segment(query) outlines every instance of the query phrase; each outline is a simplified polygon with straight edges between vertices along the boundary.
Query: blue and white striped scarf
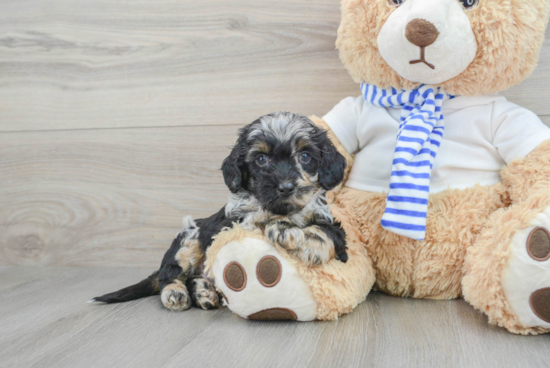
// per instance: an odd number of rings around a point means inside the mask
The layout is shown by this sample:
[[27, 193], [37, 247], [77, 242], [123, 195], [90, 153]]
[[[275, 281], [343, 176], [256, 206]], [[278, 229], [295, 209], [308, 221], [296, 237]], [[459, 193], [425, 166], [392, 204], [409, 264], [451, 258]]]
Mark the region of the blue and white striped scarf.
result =
[[413, 90], [380, 89], [375, 86], [367, 84], [362, 84], [361, 89], [366, 100], [375, 106], [386, 107], [402, 107], [400, 124], [394, 153], [390, 183], [385, 212], [381, 221], [382, 227], [394, 233], [418, 240], [424, 240], [426, 231], [426, 221], [432, 168], [444, 132], [444, 117], [441, 112], [443, 101], [454, 97], [449, 95], [442, 89], [425, 85]]

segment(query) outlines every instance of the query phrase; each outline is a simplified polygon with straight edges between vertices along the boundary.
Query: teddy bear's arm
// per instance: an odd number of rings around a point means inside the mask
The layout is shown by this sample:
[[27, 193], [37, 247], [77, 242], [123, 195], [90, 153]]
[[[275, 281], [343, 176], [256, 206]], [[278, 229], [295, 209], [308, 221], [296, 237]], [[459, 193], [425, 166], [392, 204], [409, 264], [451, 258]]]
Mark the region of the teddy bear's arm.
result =
[[550, 196], [550, 139], [542, 143], [534, 150], [524, 158], [512, 162], [502, 170], [501, 175], [504, 183], [508, 189], [508, 192], [513, 203], [523, 201], [530, 197], [544, 192], [547, 196]]
[[492, 142], [507, 165], [501, 172], [502, 180], [508, 190], [512, 203], [523, 201], [540, 190], [550, 190], [550, 128], [544, 124], [536, 114], [501, 97], [494, 103], [492, 113]]

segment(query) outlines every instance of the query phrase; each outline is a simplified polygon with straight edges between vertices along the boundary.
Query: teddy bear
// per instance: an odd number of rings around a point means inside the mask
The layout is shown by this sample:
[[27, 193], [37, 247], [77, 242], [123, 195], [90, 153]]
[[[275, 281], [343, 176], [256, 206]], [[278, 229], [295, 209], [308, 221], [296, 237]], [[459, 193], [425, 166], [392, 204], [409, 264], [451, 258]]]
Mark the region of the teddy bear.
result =
[[313, 121], [327, 130], [332, 142], [348, 162], [345, 182], [327, 194], [331, 211], [346, 232], [348, 263], [331, 260], [314, 268], [303, 264], [276, 243], [270, 243], [261, 229], [245, 229], [237, 225], [220, 233], [207, 253], [206, 268], [233, 312], [247, 319], [335, 320], [364, 301], [372, 289], [400, 297], [440, 299], [462, 298], [488, 317], [489, 322], [517, 334], [538, 334], [550, 332], [550, 131], [536, 115], [497, 94], [527, 78], [535, 68], [548, 21], [550, 0], [341, 0], [341, 22], [336, 43], [341, 60], [358, 86], [359, 97], [346, 97], [321, 118], [311, 116]]

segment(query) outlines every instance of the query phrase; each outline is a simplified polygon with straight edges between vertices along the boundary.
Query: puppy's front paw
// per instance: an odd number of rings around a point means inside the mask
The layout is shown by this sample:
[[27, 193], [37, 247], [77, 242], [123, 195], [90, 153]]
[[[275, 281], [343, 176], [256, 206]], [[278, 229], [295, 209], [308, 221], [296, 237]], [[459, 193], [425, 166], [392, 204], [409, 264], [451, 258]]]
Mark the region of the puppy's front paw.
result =
[[206, 310], [219, 307], [220, 303], [218, 295], [213, 283], [207, 279], [203, 278], [198, 278], [191, 280], [190, 289], [191, 295], [194, 305], [203, 309]]
[[325, 233], [315, 226], [311, 226], [302, 230], [303, 234], [303, 241], [301, 245], [291, 250], [291, 252], [303, 262], [309, 266], [317, 266], [329, 262], [335, 255], [333, 242], [327, 237]]
[[[304, 263], [309, 266], [316, 266], [329, 262], [334, 256], [334, 243], [329, 239], [325, 233], [316, 226], [312, 226], [302, 229], [291, 224], [285, 221], [277, 221], [266, 225], [266, 237], [273, 243], [278, 244]], [[347, 254], [344, 254], [344, 257], [347, 261]]]
[[336, 253], [334, 257], [337, 260], [343, 263], [346, 263], [348, 260], [348, 255], [346, 251], [347, 248], [346, 248], [342, 250], [341, 251]]
[[281, 220], [277, 220], [266, 224], [265, 229], [265, 234], [268, 239], [271, 243], [276, 243], [283, 247], [283, 248], [288, 249], [295, 246], [296, 241], [301, 242], [300, 236], [301, 234], [301, 230], [288, 221]]
[[182, 311], [191, 308], [191, 298], [185, 286], [181, 281], [177, 280], [175, 282], [168, 285], [162, 290], [161, 297], [162, 302], [165, 307], [173, 311]]

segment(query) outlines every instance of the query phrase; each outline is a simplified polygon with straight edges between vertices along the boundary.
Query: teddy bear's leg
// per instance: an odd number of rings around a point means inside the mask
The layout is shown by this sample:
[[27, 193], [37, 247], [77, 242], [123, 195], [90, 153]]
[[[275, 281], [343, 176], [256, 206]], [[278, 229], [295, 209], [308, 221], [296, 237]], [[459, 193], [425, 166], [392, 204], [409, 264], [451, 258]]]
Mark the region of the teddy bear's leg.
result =
[[524, 334], [533, 334], [550, 332], [550, 239], [548, 231], [550, 230], [550, 195], [545, 198], [533, 198], [509, 208], [499, 210], [493, 214], [474, 245], [468, 249], [465, 264], [465, 275], [462, 282], [464, 299], [489, 316], [489, 322], [506, 328], [513, 333]]
[[490, 322], [506, 328], [513, 333], [524, 334], [550, 333], [550, 176], [548, 164], [550, 157], [550, 144], [546, 142], [524, 159], [513, 163], [503, 172], [504, 183], [509, 189], [512, 205], [497, 211], [492, 215], [473, 246], [468, 250], [465, 262], [465, 275], [462, 282], [464, 298], [475, 307], [488, 315]]
[[209, 275], [215, 279], [217, 288], [223, 293], [226, 304], [236, 314], [249, 319], [293, 319], [303, 321], [318, 320], [334, 320], [344, 313], [348, 313], [365, 299], [374, 282], [375, 274], [370, 258], [367, 253], [365, 245], [361, 242], [357, 228], [350, 225], [348, 219], [353, 218], [342, 209], [335, 206], [331, 210], [337, 220], [341, 221], [347, 235], [348, 259], [346, 264], [334, 259], [318, 266], [309, 267], [281, 247], [270, 243], [261, 230], [245, 230], [236, 225], [232, 229], [220, 233], [208, 251], [205, 265]]
[[233, 240], [223, 246], [217, 253], [212, 269], [216, 284], [223, 294], [227, 305], [233, 312], [246, 319], [287, 319], [305, 321], [314, 320], [317, 312], [317, 304], [310, 289], [293, 265], [278, 252], [273, 245], [260, 237], [255, 237], [251, 236]]

